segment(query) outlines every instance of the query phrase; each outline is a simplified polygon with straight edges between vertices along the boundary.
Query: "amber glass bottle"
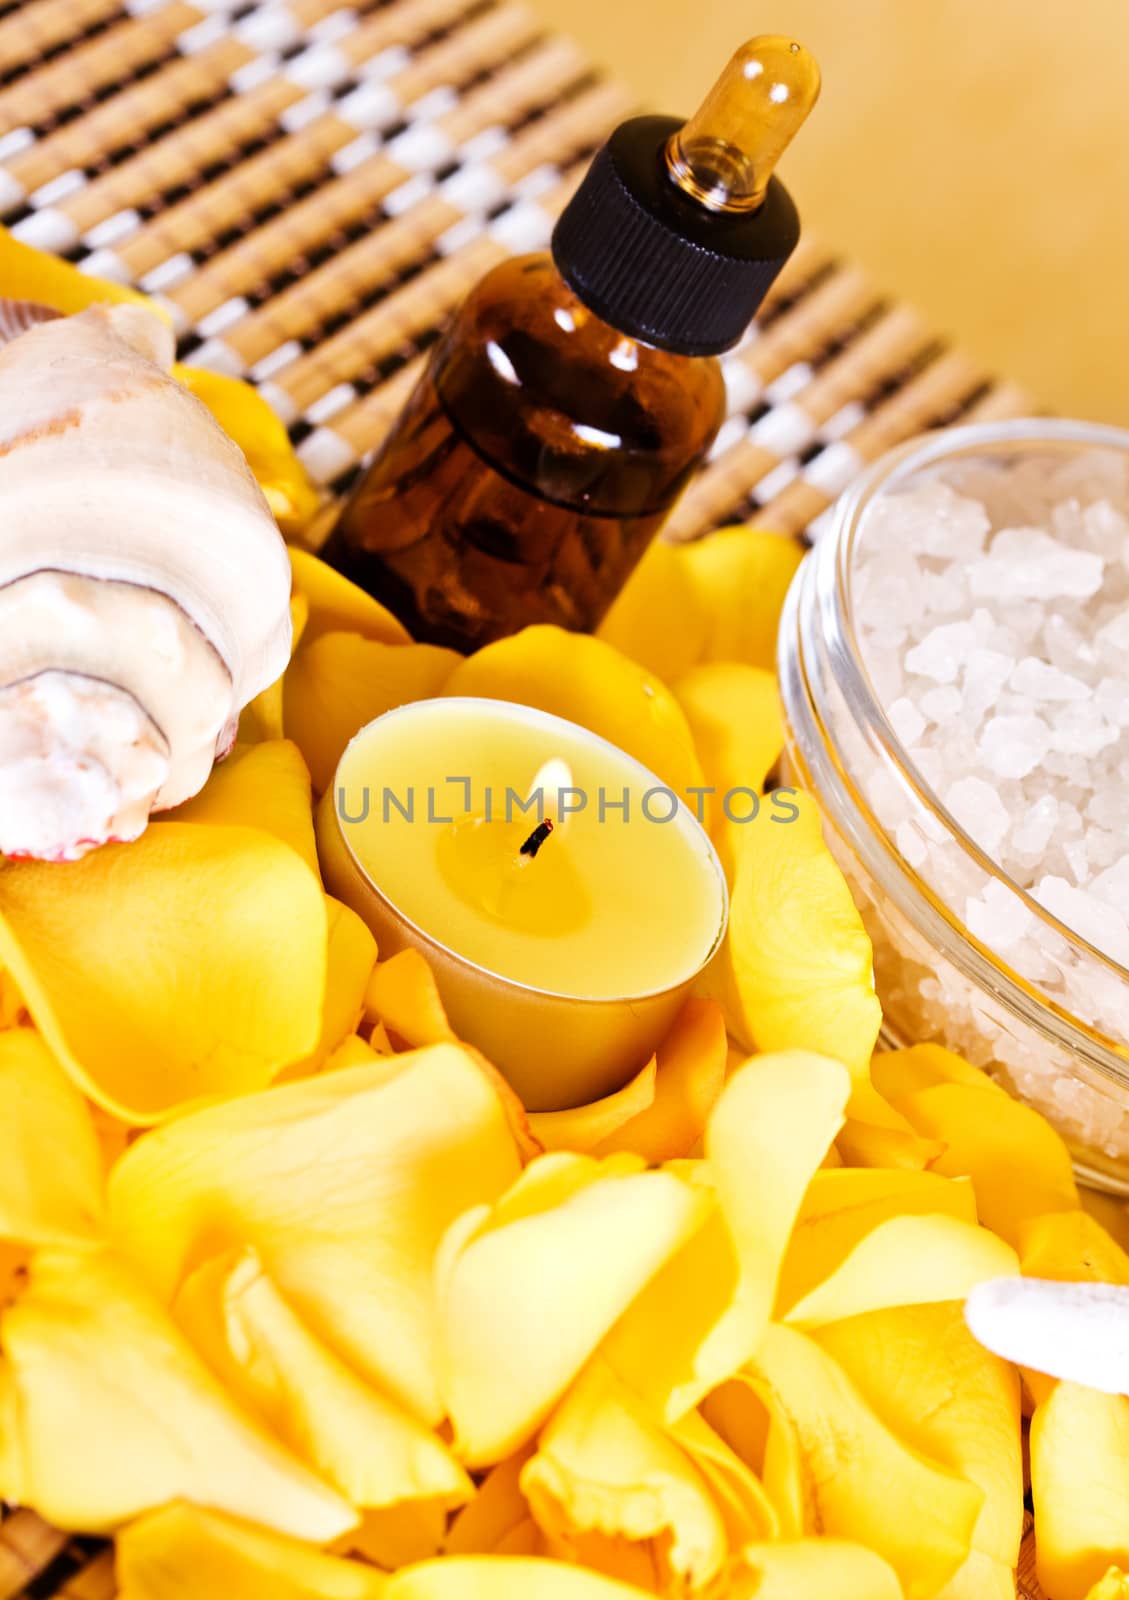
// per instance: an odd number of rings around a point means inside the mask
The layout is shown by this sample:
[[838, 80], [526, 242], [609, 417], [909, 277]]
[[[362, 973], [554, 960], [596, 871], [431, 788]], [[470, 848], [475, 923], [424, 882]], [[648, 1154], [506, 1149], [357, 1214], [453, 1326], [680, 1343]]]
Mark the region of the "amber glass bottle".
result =
[[548, 622], [579, 630], [594, 629], [709, 449], [726, 410], [718, 355], [740, 337], [799, 236], [795, 208], [770, 169], [819, 90], [812, 58], [789, 41], [772, 37], [744, 47], [691, 123], [649, 116], [625, 124], [608, 141], [555, 229], [552, 253], [518, 257], [497, 267], [475, 287], [438, 344], [409, 404], [350, 499], [322, 555], [395, 612], [416, 638], [468, 651], [534, 622]]

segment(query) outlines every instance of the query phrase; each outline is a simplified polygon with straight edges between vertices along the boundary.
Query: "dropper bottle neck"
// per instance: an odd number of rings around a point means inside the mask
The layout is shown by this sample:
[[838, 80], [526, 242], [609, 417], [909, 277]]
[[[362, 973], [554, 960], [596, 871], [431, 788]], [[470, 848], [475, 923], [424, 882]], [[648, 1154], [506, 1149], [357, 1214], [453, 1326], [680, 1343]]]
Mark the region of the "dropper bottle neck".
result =
[[691, 356], [718, 355], [738, 342], [799, 239], [799, 220], [789, 195], [773, 174], [776, 164], [818, 97], [821, 76], [813, 58], [802, 46], [783, 36], [760, 36], [738, 50], [696, 114], [687, 122], [661, 117], [640, 117], [620, 126], [597, 155], [580, 188], [560, 218], [552, 242], [554, 260], [565, 281], [594, 314], [624, 334], [670, 351]]
[[800, 44], [784, 36], [762, 35], [738, 49], [696, 113], [669, 139], [664, 155], [670, 178], [687, 196], [708, 210], [737, 214], [756, 212], [763, 203], [775, 166], [816, 103], [822, 80], [815, 58]]

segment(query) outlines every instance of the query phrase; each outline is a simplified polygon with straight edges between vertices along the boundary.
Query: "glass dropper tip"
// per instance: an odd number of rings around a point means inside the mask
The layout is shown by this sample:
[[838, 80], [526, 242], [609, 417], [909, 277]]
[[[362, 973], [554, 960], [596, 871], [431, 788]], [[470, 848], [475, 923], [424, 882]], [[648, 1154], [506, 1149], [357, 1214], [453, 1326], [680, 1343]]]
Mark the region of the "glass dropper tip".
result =
[[693, 117], [670, 139], [665, 156], [670, 178], [695, 202], [716, 211], [751, 212], [761, 205], [777, 163], [816, 103], [821, 87], [820, 69], [805, 46], [784, 35], [759, 35], [737, 51]]

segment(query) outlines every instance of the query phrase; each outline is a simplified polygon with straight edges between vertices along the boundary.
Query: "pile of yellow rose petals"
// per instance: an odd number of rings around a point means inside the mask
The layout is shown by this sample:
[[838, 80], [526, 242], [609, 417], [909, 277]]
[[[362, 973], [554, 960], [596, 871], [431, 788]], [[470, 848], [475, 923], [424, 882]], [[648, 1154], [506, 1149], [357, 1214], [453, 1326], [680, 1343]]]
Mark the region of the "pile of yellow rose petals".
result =
[[798, 555], [785, 539], [734, 528], [686, 550], [655, 546], [596, 639], [537, 627], [465, 659], [410, 641], [391, 616], [310, 555], [293, 552], [296, 650], [288, 672], [244, 716], [240, 742], [200, 795], [129, 845], [111, 845], [70, 866], [8, 862], [0, 870], [0, 1492], [65, 1529], [115, 1535], [121, 1600], [621, 1600], [639, 1593], [707, 1600], [1002, 1600], [1013, 1595], [1025, 1496], [1025, 1410], [1041, 1583], [1052, 1600], [1127, 1600], [1129, 1561], [1129, 1400], [1020, 1373], [976, 1345], [963, 1324], [962, 1299], [981, 1280], [1014, 1273], [1129, 1283], [1129, 1256], [1078, 1199], [1066, 1150], [1048, 1126], [966, 1063], [933, 1045], [874, 1055], [880, 1021], [867, 938], [805, 795], [794, 824], [711, 822], [732, 879], [732, 929], [722, 958], [651, 1061], [616, 1095], [576, 1110], [529, 1116], [483, 1057], [453, 1036], [427, 963], [412, 951], [381, 962], [368, 929], [322, 890], [310, 806], [357, 727], [400, 702], [446, 693], [502, 695], [568, 716], [624, 746], [672, 785], [763, 786], [782, 744], [771, 658], [779, 607]]

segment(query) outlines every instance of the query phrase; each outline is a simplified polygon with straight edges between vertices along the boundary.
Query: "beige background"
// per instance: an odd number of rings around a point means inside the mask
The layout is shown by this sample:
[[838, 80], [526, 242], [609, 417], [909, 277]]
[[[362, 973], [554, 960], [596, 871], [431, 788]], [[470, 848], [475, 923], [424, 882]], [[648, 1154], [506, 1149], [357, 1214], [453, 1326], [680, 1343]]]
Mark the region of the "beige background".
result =
[[689, 113], [738, 42], [759, 31], [792, 31], [818, 55], [824, 70], [824, 97], [782, 169], [810, 228], [844, 247], [897, 295], [911, 299], [984, 359], [1027, 384], [1035, 396], [1057, 411], [1129, 423], [1129, 0], [763, 0], [754, 6], [723, 0], [530, 0], [557, 29], [569, 32], [637, 89], [641, 102], [670, 113]]

